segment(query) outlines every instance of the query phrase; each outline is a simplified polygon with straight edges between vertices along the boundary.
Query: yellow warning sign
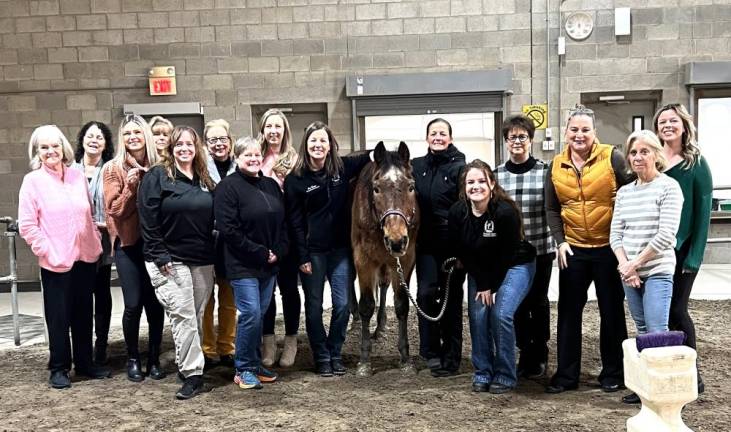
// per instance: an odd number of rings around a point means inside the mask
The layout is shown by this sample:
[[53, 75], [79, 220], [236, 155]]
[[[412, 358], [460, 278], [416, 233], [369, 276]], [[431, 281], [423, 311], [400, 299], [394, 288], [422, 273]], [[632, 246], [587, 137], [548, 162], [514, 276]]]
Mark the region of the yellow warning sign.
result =
[[533, 121], [536, 129], [546, 129], [548, 122], [548, 104], [538, 104], [536, 105], [522, 105], [522, 112], [529, 118]]

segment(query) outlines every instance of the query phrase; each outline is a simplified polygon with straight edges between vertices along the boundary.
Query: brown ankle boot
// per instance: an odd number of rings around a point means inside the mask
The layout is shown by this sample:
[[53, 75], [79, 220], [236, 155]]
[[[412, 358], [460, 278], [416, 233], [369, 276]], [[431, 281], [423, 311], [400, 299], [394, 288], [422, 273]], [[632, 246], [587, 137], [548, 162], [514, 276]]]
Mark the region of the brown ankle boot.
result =
[[262, 350], [262, 365], [268, 368], [274, 365], [276, 361], [277, 348], [275, 335], [266, 335], [263, 337]]

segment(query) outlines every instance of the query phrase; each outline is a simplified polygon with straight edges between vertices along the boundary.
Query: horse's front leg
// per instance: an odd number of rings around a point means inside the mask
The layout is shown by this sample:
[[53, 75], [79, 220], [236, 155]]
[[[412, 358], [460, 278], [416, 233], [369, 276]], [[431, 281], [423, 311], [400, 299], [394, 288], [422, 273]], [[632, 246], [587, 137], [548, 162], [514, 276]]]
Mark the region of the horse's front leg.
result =
[[395, 310], [398, 321], [399, 331], [398, 348], [400, 355], [400, 367], [403, 372], [415, 374], [416, 370], [414, 363], [410, 356], [409, 350], [408, 333], [408, 325], [409, 301], [408, 296], [404, 288], [399, 285], [398, 282], [394, 282], [394, 287], [399, 287], [394, 289]]
[[373, 339], [378, 339], [382, 337], [387, 329], [387, 317], [386, 310], [387, 294], [389, 285], [388, 281], [384, 281], [379, 284], [379, 307], [377, 317], [377, 325], [375, 331], [373, 335]]
[[375, 309], [374, 289], [375, 287], [373, 275], [368, 275], [360, 274], [360, 298], [358, 306], [361, 324], [361, 352], [360, 361], [357, 368], [357, 375], [361, 377], [366, 377], [372, 375], [372, 369], [370, 361], [371, 344], [370, 331], [370, 321]]

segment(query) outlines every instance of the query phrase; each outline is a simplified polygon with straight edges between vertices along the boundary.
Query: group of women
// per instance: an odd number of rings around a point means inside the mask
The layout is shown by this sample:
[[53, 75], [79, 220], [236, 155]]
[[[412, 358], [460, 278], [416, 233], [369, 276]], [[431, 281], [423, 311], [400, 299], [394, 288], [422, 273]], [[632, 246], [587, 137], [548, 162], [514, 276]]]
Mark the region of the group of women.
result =
[[[123, 330], [127, 351], [127, 378], [135, 382], [166, 377], [159, 360], [165, 312], [171, 324], [181, 388], [175, 396], [185, 400], [207, 390], [202, 373], [217, 362], [235, 369], [234, 381], [240, 388], [257, 388], [278, 378], [271, 365], [291, 366], [295, 361], [301, 303], [296, 279], [300, 277], [305, 297], [306, 329], [317, 373], [323, 377], [347, 373], [341, 353], [348, 321], [348, 297], [353, 277], [350, 231], [349, 183], [371, 159], [367, 151], [342, 157], [330, 127], [318, 121], [307, 126], [298, 152], [294, 147], [287, 118], [275, 108], [262, 115], [258, 140], [246, 136], [234, 142], [226, 120], [208, 121], [202, 139], [194, 129], [155, 116], [149, 123], [137, 115], [126, 116], [120, 124], [116, 152], [108, 126], [94, 121], [81, 127], [76, 154], [58, 127], [42, 126], [33, 131], [28, 148], [32, 168], [20, 187], [19, 230], [39, 259], [49, 337], [50, 386], [68, 388], [72, 361], [77, 375], [101, 378], [111, 376], [106, 364], [111, 302], [109, 287], [112, 262], [116, 263], [124, 298]], [[682, 105], [667, 105], [654, 118], [655, 131], [636, 132], [627, 140], [625, 153], [597, 141], [593, 113], [581, 106], [571, 112], [566, 127], [566, 149], [548, 165], [530, 155], [535, 126], [524, 115], [506, 119], [502, 131], [509, 160], [494, 171], [480, 159], [468, 163], [452, 141], [452, 126], [442, 118], [433, 119], [426, 128], [427, 154], [412, 161], [422, 219], [417, 244], [417, 302], [426, 313], [436, 313], [444, 290], [460, 300], [466, 275], [475, 390], [499, 394], [514, 390], [519, 377], [535, 378], [545, 375], [548, 358], [549, 322], [548, 285], [555, 256], [560, 264], [556, 370], [546, 391], [553, 394], [577, 388], [579, 382], [582, 313], [590, 283], [595, 282], [601, 318], [600, 341], [603, 369], [598, 378], [604, 391], [620, 390], [623, 382], [621, 343], [626, 337], [623, 303], [625, 293], [639, 333], [676, 329], [686, 331], [688, 344], [695, 348], [695, 331], [687, 310], [689, 294], [703, 255], [708, 228], [712, 187], [709, 168], [697, 149], [692, 119]], [[462, 351], [462, 302], [451, 300], [438, 324], [419, 317], [420, 353], [434, 377], [451, 376], [459, 370]], [[285, 338], [280, 359], [274, 334], [274, 285], [279, 286], [284, 312]], [[146, 370], [142, 369], [139, 341], [140, 316], [144, 307], [149, 326]], [[333, 307], [328, 331], [323, 324], [324, 280], [330, 283]], [[452, 256], [457, 260], [450, 276], [442, 263]], [[214, 302], [219, 302], [217, 332], [213, 323]], [[97, 340], [92, 349], [92, 316]]]

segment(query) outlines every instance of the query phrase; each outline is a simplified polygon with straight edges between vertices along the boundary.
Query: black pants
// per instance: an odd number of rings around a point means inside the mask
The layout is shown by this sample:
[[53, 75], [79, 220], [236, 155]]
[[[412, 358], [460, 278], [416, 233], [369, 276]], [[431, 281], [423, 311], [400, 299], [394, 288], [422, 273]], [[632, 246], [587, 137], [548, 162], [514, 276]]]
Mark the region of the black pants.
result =
[[[96, 267], [96, 263], [88, 263], [76, 261], [69, 272], [59, 273], [41, 268], [41, 274], [45, 317], [48, 330], [50, 357], [48, 367], [53, 372], [63, 370], [67, 371], [71, 369], [72, 358], [77, 370], [89, 369], [92, 362], [92, 293]], [[69, 337], [69, 327], [73, 341], [73, 358], [71, 341]]]
[[149, 328], [148, 346], [150, 351], [159, 353], [162, 336], [164, 317], [164, 311], [157, 299], [144, 264], [142, 249], [142, 240], [140, 239], [135, 245], [122, 247], [117, 240], [114, 256], [121, 284], [125, 306], [122, 319], [124, 336], [129, 359], [139, 359], [139, 329], [142, 310], [144, 306]]
[[[277, 284], [282, 299], [283, 315], [286, 335], [296, 335], [298, 332], [301, 310], [301, 300], [297, 284], [298, 270], [298, 263], [293, 254], [290, 254], [282, 260], [277, 277]], [[271, 302], [264, 316], [263, 327], [263, 335], [273, 335], [274, 331], [276, 315], [276, 303], [273, 289]]]
[[669, 315], [669, 328], [672, 330], [682, 330], [686, 335], [686, 339], [685, 344], [691, 348], [696, 349], [696, 335], [694, 323], [688, 311], [689, 299], [697, 272], [683, 273], [683, 264], [688, 254], [690, 246], [690, 240], [686, 240], [685, 244], [678, 250], [676, 250], [676, 266], [673, 280], [674, 284]]
[[568, 267], [559, 272], [558, 328], [557, 329], [557, 370], [550, 384], [570, 387], [578, 384], [581, 366], [582, 317], [587, 298], [587, 292], [592, 280], [595, 285], [600, 315], [600, 348], [602, 363], [602, 369], [598, 379], [602, 385], [623, 384], [623, 355], [621, 344], [627, 337], [624, 310], [624, 293], [617, 267], [617, 260], [609, 246], [598, 248], [583, 248], [572, 246], [573, 256], [567, 255]]
[[[444, 315], [440, 321], [436, 322], [429, 321], [419, 315], [418, 320], [420, 339], [420, 356], [429, 362], [439, 358], [442, 368], [452, 371], [458, 370], [461, 362], [462, 346], [463, 286], [465, 275], [464, 270], [455, 270], [451, 276], [449, 298]], [[446, 257], [424, 254], [417, 254], [416, 264], [417, 284], [417, 302], [422, 310], [430, 316], [436, 316], [442, 307], [438, 300], [443, 297], [443, 290], [446, 284], [447, 274], [441, 270], [442, 263]]]
[[93, 290], [94, 294], [94, 324], [96, 339], [96, 346], [100, 348], [107, 348], [112, 309], [112, 299], [110, 290], [111, 280], [111, 264], [98, 266]]
[[550, 337], [550, 306], [548, 298], [548, 292], [555, 253], [540, 255], [536, 257], [536, 273], [530, 290], [518, 309], [514, 317], [516, 337], [516, 343], [520, 350], [520, 365], [525, 368], [531, 369], [541, 363], [547, 363], [548, 355], [548, 341]]

